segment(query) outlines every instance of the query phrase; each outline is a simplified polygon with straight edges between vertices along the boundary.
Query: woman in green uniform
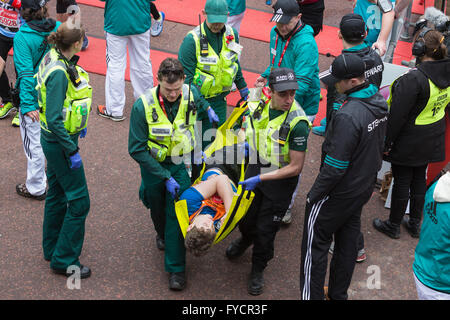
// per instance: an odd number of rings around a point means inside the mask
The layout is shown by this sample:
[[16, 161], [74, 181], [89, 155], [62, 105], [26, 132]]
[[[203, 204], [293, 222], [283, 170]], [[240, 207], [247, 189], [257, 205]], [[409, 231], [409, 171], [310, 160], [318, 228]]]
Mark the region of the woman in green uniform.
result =
[[91, 272], [89, 268], [80, 264], [79, 257], [83, 246], [85, 227], [85, 221], [91, 205], [82, 162], [79, 152], [78, 137], [84, 138], [86, 134], [86, 125], [91, 106], [92, 88], [88, 85], [89, 77], [83, 69], [76, 65], [78, 58], [75, 54], [81, 50], [85, 31], [70, 24], [64, 23], [54, 32], [49, 35], [48, 40], [53, 46], [43, 59], [37, 74], [37, 87], [39, 104], [40, 108], [41, 140], [42, 147], [47, 160], [47, 177], [49, 187], [45, 204], [43, 228], [43, 246], [44, 258], [50, 262], [50, 268], [56, 273], [68, 276], [72, 274], [69, 270], [75, 271], [79, 268], [81, 278], [86, 278], [90, 276]]

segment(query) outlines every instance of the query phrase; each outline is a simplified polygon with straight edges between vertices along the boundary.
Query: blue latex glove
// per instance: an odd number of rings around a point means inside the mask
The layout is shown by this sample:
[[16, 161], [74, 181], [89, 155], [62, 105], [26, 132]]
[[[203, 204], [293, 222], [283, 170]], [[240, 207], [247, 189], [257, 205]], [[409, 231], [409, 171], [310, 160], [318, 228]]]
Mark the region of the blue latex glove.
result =
[[207, 110], [208, 116], [210, 123], [217, 122], [217, 123], [219, 122], [219, 118], [212, 108], [210, 106]]
[[174, 199], [177, 197], [177, 194], [180, 188], [180, 186], [177, 182], [173, 177], [170, 177], [169, 179], [165, 181], [165, 185], [167, 189]]
[[246, 190], [254, 190], [256, 187], [261, 181], [260, 176], [258, 175], [249, 178], [243, 181], [239, 182], [240, 185], [243, 185]]
[[241, 98], [243, 98], [245, 100], [249, 99], [248, 98], [249, 93], [249, 89], [246, 87], [244, 88], [239, 90], [239, 91]]
[[80, 133], [79, 137], [81, 138], [85, 138], [87, 133], [87, 128], [85, 128], [81, 130]]
[[80, 168], [82, 164], [82, 160], [81, 157], [78, 152], [77, 153], [71, 156], [70, 157], [71, 164], [69, 168], [74, 170]]

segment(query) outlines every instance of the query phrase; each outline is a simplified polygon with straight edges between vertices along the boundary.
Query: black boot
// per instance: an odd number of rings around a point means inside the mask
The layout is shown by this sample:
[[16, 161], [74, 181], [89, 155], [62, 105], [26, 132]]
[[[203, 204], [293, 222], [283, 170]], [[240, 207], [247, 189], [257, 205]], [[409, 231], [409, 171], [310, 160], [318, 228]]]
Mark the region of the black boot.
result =
[[176, 291], [180, 291], [184, 289], [186, 285], [186, 280], [185, 273], [184, 271], [182, 272], [170, 273], [169, 276], [169, 289], [172, 290]]
[[416, 220], [411, 218], [407, 216], [405, 216], [402, 221], [403, 226], [404, 226], [409, 234], [414, 238], [419, 238], [420, 234], [420, 221], [416, 221]]
[[394, 239], [399, 239], [400, 237], [400, 225], [390, 222], [390, 220], [383, 221], [377, 218], [373, 220], [373, 225], [375, 229]]
[[[85, 279], [91, 276], [91, 271], [89, 267], [82, 265], [79, 266], [80, 272], [80, 274], [79, 275], [81, 279]], [[67, 277], [73, 276], [72, 275], [76, 272], [74, 271], [70, 272], [66, 269], [53, 269], [52, 267], [52, 271], [57, 274], [61, 274], [66, 276]]]
[[228, 259], [234, 259], [240, 257], [251, 244], [251, 242], [245, 240], [241, 237], [232, 242], [226, 250], [226, 255]]
[[159, 250], [163, 251], [165, 248], [165, 242], [164, 238], [163, 238], [158, 235], [156, 237], [156, 245]]
[[248, 282], [248, 292], [249, 294], [254, 296], [259, 295], [263, 293], [264, 285], [263, 271], [258, 271], [252, 270]]

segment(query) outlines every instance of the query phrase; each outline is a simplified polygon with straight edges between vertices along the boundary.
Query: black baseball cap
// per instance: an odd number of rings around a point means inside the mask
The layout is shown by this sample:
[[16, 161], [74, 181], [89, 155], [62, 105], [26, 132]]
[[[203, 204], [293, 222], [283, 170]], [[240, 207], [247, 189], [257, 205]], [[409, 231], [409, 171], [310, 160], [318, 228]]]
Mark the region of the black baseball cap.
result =
[[21, 3], [21, 8], [26, 9], [31, 9], [37, 11], [43, 7], [45, 6], [45, 4], [50, 0], [22, 0]]
[[280, 92], [290, 90], [298, 90], [298, 85], [295, 74], [293, 70], [288, 68], [276, 68], [271, 71], [269, 75], [268, 82], [269, 86], [275, 91]]
[[322, 72], [319, 76], [320, 80], [330, 87], [341, 80], [355, 78], [363, 76], [365, 74], [366, 66], [364, 61], [361, 57], [356, 54], [352, 53], [344, 53], [335, 58], [329, 70]]
[[342, 17], [340, 24], [340, 31], [344, 39], [344, 40], [356, 42], [361, 41], [365, 38], [366, 25], [361, 15], [350, 13], [352, 14], [347, 14]]
[[273, 6], [274, 14], [271, 19], [270, 21], [273, 22], [285, 24], [288, 24], [292, 18], [296, 16], [300, 13], [300, 9], [298, 4], [296, 0], [278, 0]]

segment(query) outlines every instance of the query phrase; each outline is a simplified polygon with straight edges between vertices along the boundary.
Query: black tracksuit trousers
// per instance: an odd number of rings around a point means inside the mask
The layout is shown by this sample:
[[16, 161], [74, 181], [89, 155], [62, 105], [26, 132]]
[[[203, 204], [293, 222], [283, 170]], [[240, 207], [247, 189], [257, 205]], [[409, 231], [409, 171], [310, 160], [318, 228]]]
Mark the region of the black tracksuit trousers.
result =
[[286, 201], [275, 201], [265, 196], [257, 187], [254, 191], [255, 197], [250, 208], [245, 216], [239, 224], [239, 229], [242, 234], [244, 242], [253, 244], [252, 261], [252, 269], [259, 272], [263, 271], [269, 262], [274, 256], [274, 243], [276, 234], [279, 230], [281, 225], [281, 221], [287, 210], [293, 193], [288, 193], [286, 197]]
[[348, 298], [347, 290], [350, 285], [353, 272], [356, 261], [358, 248], [358, 240], [360, 233], [362, 208], [369, 200], [373, 191], [373, 186], [354, 198], [342, 199], [327, 197], [315, 203], [306, 203], [301, 255], [300, 280], [301, 299], [306, 300], [324, 300], [324, 286], [327, 268], [327, 255], [334, 233], [335, 245], [331, 261], [328, 288], [328, 295], [329, 299], [343, 300]]

